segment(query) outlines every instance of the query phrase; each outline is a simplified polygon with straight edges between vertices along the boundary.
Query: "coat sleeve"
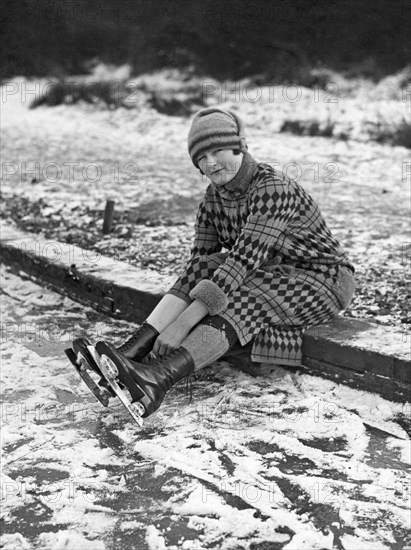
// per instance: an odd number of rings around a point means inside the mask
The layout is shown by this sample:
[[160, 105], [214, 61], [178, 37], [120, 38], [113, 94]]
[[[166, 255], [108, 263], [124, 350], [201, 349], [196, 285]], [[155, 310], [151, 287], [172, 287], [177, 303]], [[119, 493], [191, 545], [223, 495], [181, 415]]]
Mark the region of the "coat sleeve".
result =
[[180, 276], [167, 293], [174, 295], [184, 300], [190, 304], [192, 300], [189, 295], [189, 290], [195, 282], [195, 279], [198, 275], [198, 270], [192, 268], [196, 258], [200, 256], [220, 252], [222, 248], [218, 238], [218, 234], [214, 222], [214, 218], [207, 210], [207, 206], [212, 199], [206, 191], [206, 193], [198, 208], [195, 225], [195, 234], [190, 256], [185, 265]]
[[287, 178], [281, 179], [267, 178], [259, 183], [253, 191], [250, 202], [249, 213], [245, 226], [228, 255], [225, 262], [216, 269], [210, 280], [201, 280], [190, 293], [190, 298], [200, 300], [208, 309], [210, 315], [216, 314], [228, 307], [228, 296], [240, 286], [248, 274], [257, 269], [266, 258], [270, 249], [280, 244], [284, 236], [284, 232], [295, 215], [296, 209], [296, 197], [293, 187], [289, 185]]

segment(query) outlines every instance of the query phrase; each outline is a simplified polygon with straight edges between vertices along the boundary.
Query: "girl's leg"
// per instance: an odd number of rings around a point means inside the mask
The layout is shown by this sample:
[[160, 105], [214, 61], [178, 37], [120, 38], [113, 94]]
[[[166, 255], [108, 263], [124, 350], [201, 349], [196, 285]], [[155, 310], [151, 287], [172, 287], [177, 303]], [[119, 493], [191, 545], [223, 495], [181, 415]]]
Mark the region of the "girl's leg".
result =
[[171, 294], [166, 294], [157, 305], [145, 321], [156, 329], [160, 333], [167, 328], [170, 324], [176, 320], [179, 316], [190, 304], [190, 302]]
[[189, 305], [186, 300], [167, 293], [161, 300], [145, 321], [141, 325], [138, 330], [129, 337], [117, 350], [123, 354], [128, 358], [138, 361], [142, 361], [146, 358], [148, 353], [152, 350], [156, 340], [160, 333], [180, 315]]
[[96, 348], [100, 356], [104, 355], [113, 361], [119, 372], [119, 379], [127, 388], [130, 392], [134, 401], [139, 401], [145, 408], [144, 418], [159, 408], [166, 394], [176, 382], [211, 363], [224, 355], [237, 339], [236, 331], [226, 320], [217, 316], [206, 316], [192, 331], [183, 342], [181, 346], [168, 355], [148, 365], [129, 360], [112, 346], [104, 342], [99, 342]]
[[219, 359], [231, 349], [237, 340], [237, 335], [235, 329], [223, 318], [217, 315], [213, 316], [207, 315], [203, 320], [198, 323], [182, 343], [181, 347], [188, 351], [193, 361], [195, 371], [199, 370]]
[[178, 318], [181, 313], [188, 308], [192, 301], [189, 297], [189, 293], [199, 281], [205, 278], [209, 278], [217, 267], [224, 261], [225, 254], [219, 253], [208, 255], [203, 255], [193, 258], [185, 272], [176, 282], [151, 313], [135, 334], [134, 334], [117, 350], [126, 355], [126, 357], [140, 361], [151, 351], [159, 334]]

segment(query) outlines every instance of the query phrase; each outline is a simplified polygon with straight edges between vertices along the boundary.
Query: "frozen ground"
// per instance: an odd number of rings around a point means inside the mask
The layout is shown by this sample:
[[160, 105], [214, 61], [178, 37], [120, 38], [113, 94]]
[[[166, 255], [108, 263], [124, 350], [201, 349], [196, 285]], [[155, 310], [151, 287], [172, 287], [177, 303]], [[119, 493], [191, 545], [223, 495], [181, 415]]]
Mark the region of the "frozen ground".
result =
[[[194, 168], [187, 153], [186, 141], [190, 119], [162, 114], [148, 107], [140, 98], [134, 109], [109, 110], [101, 105], [78, 104], [27, 109], [37, 85], [46, 83], [16, 80], [13, 94], [1, 86], [2, 100], [2, 198], [1, 215], [26, 230], [41, 234], [44, 238], [72, 243], [165, 275], [177, 275], [187, 260], [193, 236], [193, 224], [198, 203], [208, 184]], [[243, 82], [230, 87], [226, 82], [215, 86], [209, 104], [219, 103], [222, 107], [235, 110], [244, 119], [250, 151], [257, 160], [267, 162], [299, 181], [317, 201], [331, 230], [341, 243], [356, 268], [357, 292], [346, 315], [371, 319], [379, 323], [409, 329], [411, 318], [409, 302], [411, 296], [410, 188], [409, 148], [375, 142], [370, 136], [370, 129], [409, 119], [409, 95], [404, 98], [398, 85], [388, 86], [383, 95], [380, 85], [369, 82], [358, 86], [352, 96], [315, 89], [275, 86], [247, 87], [249, 83]], [[330, 119], [348, 137], [344, 140], [327, 137], [278, 133], [285, 120], [312, 120], [325, 124]], [[106, 199], [115, 199], [117, 216], [112, 234], [101, 236], [102, 218]], [[161, 89], [165, 78], [158, 77], [151, 85]]]
[[125, 322], [113, 320], [2, 270], [2, 410], [3, 477], [1, 486], [3, 526], [2, 547], [9, 550], [38, 548], [54, 550], [147, 549], [189, 549], [314, 550], [319, 549], [365, 550], [404, 549], [411, 544], [409, 536], [410, 520], [409, 462], [410, 456], [409, 427], [410, 405], [392, 402], [315, 377], [278, 369], [255, 379], [222, 363], [204, 370], [193, 383], [193, 398], [190, 404], [183, 383], [172, 390], [161, 409], [138, 428], [117, 404], [106, 410], [89, 393], [62, 352], [74, 336], [86, 332], [93, 340], [105, 337], [114, 342], [124, 337], [130, 329]]

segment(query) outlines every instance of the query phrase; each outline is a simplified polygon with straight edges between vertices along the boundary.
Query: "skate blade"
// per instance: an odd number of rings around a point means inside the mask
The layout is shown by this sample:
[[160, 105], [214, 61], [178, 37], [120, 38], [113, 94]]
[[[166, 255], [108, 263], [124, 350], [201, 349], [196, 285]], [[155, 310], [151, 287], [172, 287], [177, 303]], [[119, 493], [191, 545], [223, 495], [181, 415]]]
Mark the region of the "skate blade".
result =
[[109, 394], [108, 390], [103, 387], [99, 386], [93, 379], [87, 371], [87, 364], [83, 356], [84, 364], [81, 360], [74, 352], [71, 348], [67, 348], [65, 352], [68, 358], [80, 376], [98, 400], [107, 408], [109, 404]]
[[[94, 360], [101, 372], [101, 363], [100, 356], [93, 345], [91, 345], [91, 344], [87, 346], [87, 349], [91, 356], [93, 360]], [[111, 397], [116, 397], [116, 393], [112, 390], [111, 386], [109, 386], [109, 389], [111, 393]], [[100, 382], [105, 381], [103, 382], [107, 384], [107, 382], [103, 376]], [[122, 389], [121, 386], [120, 389]]]
[[89, 345], [88, 344], [87, 349], [95, 362], [100, 369], [100, 357], [95, 348], [93, 345]]
[[145, 412], [144, 406], [141, 403], [137, 402], [132, 403], [123, 390], [119, 386], [116, 380], [118, 374], [118, 370], [114, 362], [106, 355], [104, 354], [99, 357], [99, 367], [107, 382], [120, 400], [129, 413], [141, 428], [143, 424], [142, 416]]

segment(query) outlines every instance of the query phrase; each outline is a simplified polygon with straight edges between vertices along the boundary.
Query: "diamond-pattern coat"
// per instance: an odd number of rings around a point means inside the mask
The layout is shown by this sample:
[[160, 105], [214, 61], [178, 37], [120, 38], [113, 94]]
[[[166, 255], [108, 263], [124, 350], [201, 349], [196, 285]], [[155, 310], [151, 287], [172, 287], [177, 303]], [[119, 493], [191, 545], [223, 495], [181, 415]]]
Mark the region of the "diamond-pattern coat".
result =
[[169, 292], [190, 302], [189, 292], [203, 279], [209, 279], [225, 293], [228, 299], [228, 308], [218, 313], [235, 327], [241, 345], [254, 341], [251, 355], [252, 361], [296, 365], [301, 364], [302, 333], [306, 327], [327, 322], [344, 308], [335, 289], [338, 275], [343, 269], [353, 273], [354, 269], [343, 250], [328, 228], [317, 205], [303, 187], [265, 163], [257, 163], [248, 155], [250, 164], [247, 176], [221, 187], [210, 183], [199, 206], [195, 226], [195, 236], [190, 258], [184, 271]]

